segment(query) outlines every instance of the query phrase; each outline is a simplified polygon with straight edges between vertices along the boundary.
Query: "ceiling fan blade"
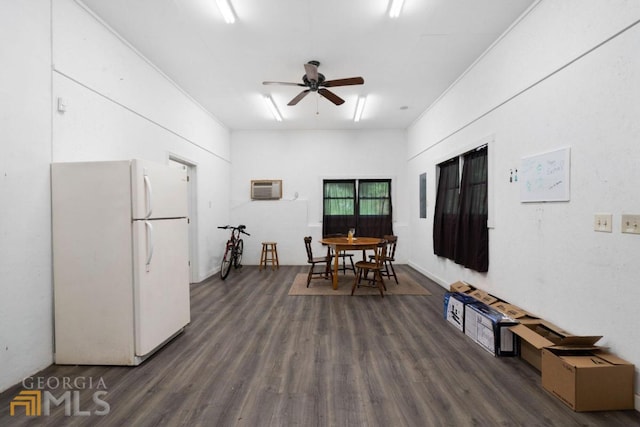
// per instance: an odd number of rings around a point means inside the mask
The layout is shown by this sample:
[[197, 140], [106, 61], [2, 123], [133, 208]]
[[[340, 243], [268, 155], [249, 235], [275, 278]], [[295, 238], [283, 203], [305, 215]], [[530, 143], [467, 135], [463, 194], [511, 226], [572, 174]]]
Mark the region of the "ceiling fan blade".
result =
[[305, 85], [301, 83], [282, 82], [268, 81], [263, 81], [263, 85], [279, 85], [296, 86], [305, 87]]
[[311, 80], [318, 81], [318, 69], [317, 65], [310, 63], [305, 63], [304, 66], [307, 78], [307, 79]]
[[328, 87], [345, 86], [350, 85], [357, 85], [364, 84], [364, 79], [361, 77], [351, 77], [353, 78], [348, 78], [332, 80], [326, 81], [321, 84], [321, 86]]
[[310, 91], [308, 88], [307, 90], [305, 90], [300, 93], [290, 101], [287, 105], [292, 106], [296, 105], [299, 101], [305, 97]]
[[323, 96], [336, 105], [340, 105], [344, 103], [345, 101], [341, 98], [332, 92], [326, 89], [322, 88], [320, 88], [319, 90], [318, 88], [318, 93]]

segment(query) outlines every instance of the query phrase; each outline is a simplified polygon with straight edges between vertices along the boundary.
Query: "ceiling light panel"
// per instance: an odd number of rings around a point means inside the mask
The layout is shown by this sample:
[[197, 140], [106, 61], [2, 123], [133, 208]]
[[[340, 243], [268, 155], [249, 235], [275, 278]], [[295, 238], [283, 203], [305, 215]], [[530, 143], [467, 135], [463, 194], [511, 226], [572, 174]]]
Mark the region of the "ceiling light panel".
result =
[[357, 101], [355, 113], [353, 118], [354, 122], [358, 122], [360, 121], [365, 107], [366, 101], [366, 96], [360, 96]]
[[400, 15], [404, 1], [405, 0], [391, 0], [391, 3], [389, 9], [389, 17], [392, 18], [396, 18]]
[[236, 18], [230, 0], [216, 0], [217, 6], [224, 19], [226, 23], [231, 24], [235, 23]]
[[264, 95], [263, 98], [264, 102], [276, 121], [280, 122], [283, 120], [282, 116], [277, 107], [273, 99], [270, 95]]

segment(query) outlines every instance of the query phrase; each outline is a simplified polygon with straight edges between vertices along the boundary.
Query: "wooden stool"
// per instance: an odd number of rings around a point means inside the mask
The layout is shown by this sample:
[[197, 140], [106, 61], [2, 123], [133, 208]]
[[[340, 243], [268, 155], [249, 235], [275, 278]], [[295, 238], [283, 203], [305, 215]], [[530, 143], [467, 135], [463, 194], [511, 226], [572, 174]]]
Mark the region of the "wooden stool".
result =
[[267, 267], [267, 262], [270, 261], [271, 263], [272, 270], [279, 269], [279, 264], [277, 252], [276, 242], [262, 242], [262, 249], [261, 254], [260, 265], [259, 270], [261, 271], [264, 266], [265, 270]]

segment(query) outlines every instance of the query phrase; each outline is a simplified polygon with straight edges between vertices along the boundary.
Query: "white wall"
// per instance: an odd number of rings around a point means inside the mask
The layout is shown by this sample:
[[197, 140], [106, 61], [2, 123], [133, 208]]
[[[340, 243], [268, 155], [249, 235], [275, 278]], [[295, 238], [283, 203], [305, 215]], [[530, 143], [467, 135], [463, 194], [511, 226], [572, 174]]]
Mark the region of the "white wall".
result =
[[[218, 236], [215, 224], [228, 221], [231, 168], [229, 131], [178, 88], [166, 77], [76, 2], [72, 0], [42, 0], [25, 2], [17, 1], [4, 2], [0, 21], [0, 55], [4, 60], [0, 75], [0, 126], [3, 130], [0, 161], [0, 198], [2, 205], [0, 212], [0, 350], [0, 392], [52, 363], [53, 347], [50, 200], [50, 162], [141, 158], [166, 164], [172, 155], [196, 164], [198, 248], [198, 279], [204, 279], [218, 268], [216, 257], [227, 236]], [[58, 97], [67, 105], [65, 113], [56, 110]]]
[[51, 157], [50, 70], [50, 7], [49, 0], [3, 2], [0, 17], [0, 56], [2, 63], [0, 70], [0, 208], [0, 391], [21, 380], [23, 376], [48, 366], [52, 361], [52, 308], [49, 162]]
[[[621, 213], [640, 213], [640, 194], [635, 187], [640, 180], [638, 140], [640, 133], [640, 57], [637, 53], [640, 42], [640, 24], [627, 28], [640, 20], [640, 3], [621, 1], [542, 1], [408, 130], [409, 182], [417, 193], [417, 175], [426, 171], [428, 175], [428, 219], [409, 218], [412, 235], [410, 264], [444, 285], [461, 278], [578, 334], [600, 334], [605, 337], [599, 342], [635, 364], [640, 366], [640, 341], [636, 338], [640, 315], [635, 302], [640, 298], [639, 277], [640, 236], [621, 234], [620, 217]], [[494, 228], [490, 230], [490, 265], [488, 274], [478, 274], [433, 255], [432, 234], [436, 163], [479, 141], [490, 140], [493, 200], [492, 208]], [[565, 146], [571, 147], [571, 202], [521, 204], [518, 184], [509, 183], [510, 170], [518, 168], [521, 158]], [[594, 213], [613, 213], [614, 219], [613, 234], [593, 232]]]
[[53, 162], [141, 158], [166, 164], [171, 154], [196, 165], [198, 255], [196, 281], [203, 280], [216, 270], [215, 256], [225, 241], [216, 234], [215, 223], [229, 219], [229, 182], [231, 169], [229, 131], [130, 46], [110, 30], [103, 23], [74, 1], [54, 1], [53, 16], [53, 98], [56, 103], [60, 97], [66, 106], [66, 112], [53, 111]]
[[[340, 178], [392, 178], [393, 228], [399, 239], [397, 258], [399, 263], [406, 262], [407, 254], [401, 243], [407, 238], [408, 207], [406, 172], [406, 135], [404, 131], [394, 130], [364, 131], [313, 131], [236, 131], [232, 133], [232, 153], [233, 163], [231, 193], [232, 203], [231, 218], [236, 223], [244, 223], [251, 237], [245, 239], [245, 252], [243, 263], [257, 265], [259, 261], [262, 241], [278, 241], [278, 256], [281, 264], [306, 264], [303, 237], [310, 234], [316, 242], [322, 236], [322, 180]], [[283, 179], [283, 199], [278, 201], [250, 201], [250, 183], [251, 179]], [[316, 243], [316, 250], [321, 251], [321, 246]]]

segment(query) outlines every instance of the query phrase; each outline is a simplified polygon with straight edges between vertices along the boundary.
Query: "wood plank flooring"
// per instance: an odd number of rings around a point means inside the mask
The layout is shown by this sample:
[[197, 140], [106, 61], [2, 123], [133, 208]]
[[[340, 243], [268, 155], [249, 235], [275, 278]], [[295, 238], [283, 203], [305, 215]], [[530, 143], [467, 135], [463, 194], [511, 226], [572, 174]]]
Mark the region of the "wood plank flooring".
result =
[[[192, 321], [185, 331], [140, 367], [52, 366], [33, 376], [46, 379], [69, 377], [104, 381], [109, 414], [101, 416], [92, 412], [103, 408], [92, 401], [93, 389], [80, 390], [79, 410], [91, 413], [85, 416], [66, 416], [64, 405], [52, 408], [50, 416], [26, 417], [20, 407], [16, 416], [9, 416], [10, 401], [24, 388], [20, 384], [0, 394], [0, 426], [46, 425], [51, 426], [407, 426], [640, 426], [640, 413], [633, 411], [575, 413], [541, 389], [539, 373], [517, 358], [494, 358], [442, 319], [442, 297], [444, 290], [407, 266], [398, 267], [428, 289], [433, 296], [288, 296], [287, 292], [296, 274], [307, 271], [307, 266], [282, 266], [276, 271], [260, 271], [253, 265], [231, 272], [226, 282], [215, 277], [192, 286]], [[50, 392], [59, 397], [64, 390], [59, 388]]]

